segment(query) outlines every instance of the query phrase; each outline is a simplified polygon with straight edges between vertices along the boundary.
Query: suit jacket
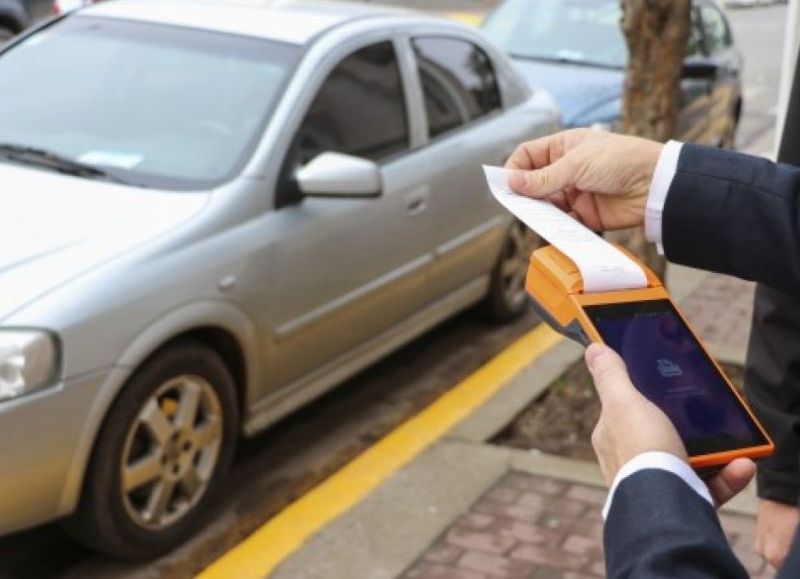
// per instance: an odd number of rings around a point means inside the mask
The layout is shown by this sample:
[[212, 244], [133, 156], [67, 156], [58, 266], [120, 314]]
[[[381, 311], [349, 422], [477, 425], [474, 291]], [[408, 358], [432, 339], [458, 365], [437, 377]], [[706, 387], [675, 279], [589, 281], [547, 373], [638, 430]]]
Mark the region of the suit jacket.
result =
[[[662, 221], [662, 236], [666, 256], [673, 262], [753, 280], [800, 296], [800, 168], [728, 151], [687, 144], [682, 147], [675, 175], [666, 199]], [[630, 476], [617, 487], [604, 530], [607, 570], [609, 577], [647, 578], [651, 577], [726, 578], [748, 577], [746, 572], [730, 549], [713, 508], [674, 474], [657, 470], [645, 470]], [[800, 577], [800, 543], [796, 538], [791, 555], [778, 576], [795, 579]]]
[[[604, 538], [607, 576], [612, 579], [623, 578], [640, 579], [663, 578], [698, 579], [745, 579], [749, 575], [729, 547], [715, 511], [707, 501], [701, 497], [676, 475], [662, 470], [642, 470], [623, 480], [617, 488], [604, 527]], [[777, 576], [781, 579], [795, 579], [800, 576], [800, 543], [797, 536], [790, 555]]]
[[662, 236], [666, 257], [673, 262], [756, 281], [796, 295], [800, 294], [800, 168], [785, 164], [776, 164], [762, 158], [687, 143], [682, 148], [676, 172], [665, 202], [662, 225]]

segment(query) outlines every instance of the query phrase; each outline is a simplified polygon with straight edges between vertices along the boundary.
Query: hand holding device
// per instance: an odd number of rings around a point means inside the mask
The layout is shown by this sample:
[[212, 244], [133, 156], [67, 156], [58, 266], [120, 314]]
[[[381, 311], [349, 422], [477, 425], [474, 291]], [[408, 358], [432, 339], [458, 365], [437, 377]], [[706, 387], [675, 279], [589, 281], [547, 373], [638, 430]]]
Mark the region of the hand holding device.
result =
[[758, 505], [756, 540], [756, 551], [762, 556], [776, 569], [780, 569], [789, 551], [800, 520], [800, 509], [796, 506], [760, 498]]
[[[687, 452], [676, 429], [668, 417], [633, 386], [623, 361], [611, 348], [600, 344], [591, 344], [585, 353], [586, 362], [592, 374], [602, 405], [601, 415], [592, 435], [592, 443], [607, 485], [611, 484], [620, 468], [635, 456], [648, 451], [668, 452], [688, 462]], [[717, 506], [724, 504], [747, 486], [755, 472], [755, 465], [750, 459], [738, 458], [727, 465], [718, 473], [705, 481]]]
[[632, 257], [646, 273], [647, 287], [598, 292], [584, 292], [582, 278], [577, 266], [554, 246], [548, 246], [533, 252], [527, 277], [526, 288], [540, 314], [552, 327], [587, 346], [593, 342], [606, 344], [624, 359], [631, 379], [643, 396], [663, 411], [675, 427], [688, 454], [689, 463], [697, 469], [724, 465], [739, 457], [755, 458], [772, 454], [773, 444], [741, 396], [703, 347], [675, 306], [659, 280], [647, 267]]
[[588, 129], [572, 129], [521, 144], [508, 159], [505, 168], [510, 170], [509, 187], [519, 194], [550, 201], [593, 230], [611, 230], [640, 225], [644, 222], [645, 207], [650, 185], [663, 145], [655, 141]]

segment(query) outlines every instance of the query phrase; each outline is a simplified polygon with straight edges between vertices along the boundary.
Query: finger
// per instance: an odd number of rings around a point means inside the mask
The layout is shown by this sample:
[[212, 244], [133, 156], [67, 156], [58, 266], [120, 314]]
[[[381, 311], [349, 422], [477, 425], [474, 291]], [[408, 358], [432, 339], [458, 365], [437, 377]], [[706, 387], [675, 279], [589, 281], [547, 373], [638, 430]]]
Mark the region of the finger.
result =
[[551, 195], [547, 196], [546, 200], [566, 213], [570, 207], [566, 195], [561, 191], [560, 191]]
[[543, 137], [523, 143], [518, 146], [506, 162], [505, 168], [512, 170], [531, 170], [540, 168], [550, 164], [563, 154], [563, 143], [564, 133], [556, 133], [556, 134]]
[[585, 359], [591, 373], [603, 407], [610, 404], [630, 401], [631, 396], [641, 396], [631, 382], [624, 361], [614, 350], [603, 344], [593, 343], [586, 350]]
[[552, 163], [535, 170], [514, 170], [510, 172], [508, 182], [510, 188], [520, 194], [536, 198], [541, 198], [563, 190], [574, 184], [575, 172], [573, 168], [573, 163], [569, 161], [568, 157], [563, 157]]
[[715, 502], [718, 507], [724, 504], [735, 496], [745, 488], [750, 482], [755, 474], [755, 464], [752, 460], [744, 458], [739, 458], [726, 465], [722, 470], [707, 481], [707, 485]]

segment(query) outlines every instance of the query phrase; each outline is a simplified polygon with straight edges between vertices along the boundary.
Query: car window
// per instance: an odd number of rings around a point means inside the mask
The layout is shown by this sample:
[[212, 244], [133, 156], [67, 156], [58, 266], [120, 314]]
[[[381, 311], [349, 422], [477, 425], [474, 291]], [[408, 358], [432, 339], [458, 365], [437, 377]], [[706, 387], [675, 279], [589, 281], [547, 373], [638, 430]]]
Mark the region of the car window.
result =
[[691, 12], [691, 20], [690, 36], [688, 42], [686, 54], [687, 57], [698, 57], [703, 55], [702, 38], [702, 32], [700, 26], [700, 18], [697, 10], [693, 8]]
[[714, 54], [730, 46], [731, 42], [729, 31], [722, 13], [714, 6], [707, 5], [701, 7], [701, 12], [707, 50], [709, 54]]
[[613, 68], [622, 68], [626, 65], [628, 54], [627, 47], [620, 25], [622, 12], [619, 0], [505, 0], [493, 11], [482, 27], [484, 33], [493, 41], [515, 59], [577, 64]]
[[323, 152], [338, 152], [377, 161], [407, 149], [409, 145], [409, 133], [404, 94], [399, 67], [392, 42], [386, 41], [363, 48], [345, 58], [327, 77], [316, 96], [300, 128], [297, 144], [300, 164], [304, 164]]
[[233, 177], [249, 159], [302, 52], [294, 45], [235, 35], [126, 20], [72, 15], [22, 40], [0, 55], [0, 143], [44, 149], [63, 157], [99, 167], [126, 182], [165, 189], [194, 190], [211, 188]]
[[423, 92], [429, 128], [429, 136], [433, 138], [501, 108], [501, 100], [494, 68], [488, 55], [477, 46], [467, 41], [453, 38], [429, 37], [413, 39], [413, 45]]

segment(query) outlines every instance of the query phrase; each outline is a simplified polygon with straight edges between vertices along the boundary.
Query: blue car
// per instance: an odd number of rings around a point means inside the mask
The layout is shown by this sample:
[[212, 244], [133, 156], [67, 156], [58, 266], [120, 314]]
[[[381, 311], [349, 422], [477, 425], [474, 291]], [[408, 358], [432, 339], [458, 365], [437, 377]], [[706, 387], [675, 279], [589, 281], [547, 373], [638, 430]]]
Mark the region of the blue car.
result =
[[[619, 23], [622, 15], [619, 0], [507, 0], [491, 13], [483, 25], [483, 32], [511, 56], [532, 87], [544, 89], [552, 95], [561, 109], [563, 126], [568, 127], [594, 126], [610, 130], [619, 129], [628, 49]], [[735, 46], [726, 16], [712, 0], [694, 0], [692, 30], [681, 82], [681, 101], [677, 135], [680, 140], [732, 148], [742, 108], [741, 71], [744, 58]]]

